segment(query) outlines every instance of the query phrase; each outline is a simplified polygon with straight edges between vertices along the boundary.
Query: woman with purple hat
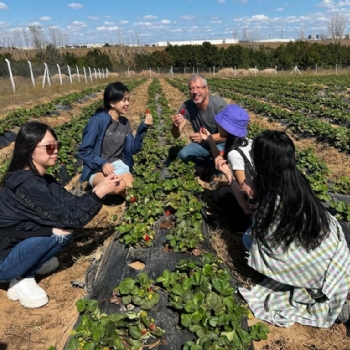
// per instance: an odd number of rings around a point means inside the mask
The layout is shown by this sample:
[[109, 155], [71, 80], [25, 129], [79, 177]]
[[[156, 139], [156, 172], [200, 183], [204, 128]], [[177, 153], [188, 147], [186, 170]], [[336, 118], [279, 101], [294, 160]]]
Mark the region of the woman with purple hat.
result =
[[[215, 167], [227, 177], [230, 187], [221, 189], [215, 195], [214, 201], [220, 202], [222, 198], [232, 197], [234, 194], [235, 199], [248, 217], [252, 215], [254, 209], [253, 190], [247, 190], [251, 197], [249, 201], [241, 190], [242, 186], [252, 182], [255, 176], [255, 172], [251, 160], [250, 153], [252, 141], [246, 137], [247, 133], [247, 128], [249, 121], [249, 114], [241, 107], [237, 105], [231, 104], [224, 109], [214, 117], [218, 125], [220, 136], [226, 138], [225, 146], [223, 152], [219, 151], [209, 132], [203, 127], [200, 132], [203, 139], [206, 139], [210, 146], [215, 160]], [[229, 208], [232, 208], [232, 204], [230, 204]]]

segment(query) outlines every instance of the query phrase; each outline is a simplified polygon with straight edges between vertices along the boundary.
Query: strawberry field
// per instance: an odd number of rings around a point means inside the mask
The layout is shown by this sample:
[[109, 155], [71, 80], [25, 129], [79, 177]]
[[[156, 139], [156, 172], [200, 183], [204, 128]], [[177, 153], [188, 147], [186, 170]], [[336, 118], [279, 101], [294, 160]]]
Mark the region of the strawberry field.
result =
[[[63, 302], [64, 309], [72, 309], [69, 324], [54, 323], [58, 329], [54, 336], [39, 319], [48, 310], [52, 313], [62, 309], [62, 299], [53, 297], [48, 306], [36, 312], [15, 309], [15, 318], [28, 316], [30, 325], [17, 334], [10, 323], [5, 323], [1, 340], [10, 349], [113, 349], [246, 349], [275, 349], [284, 334], [273, 331], [269, 337], [269, 326], [263, 323], [247, 322], [249, 312], [243, 303], [236, 297], [235, 288], [239, 283], [254, 284], [254, 275], [247, 273], [244, 264], [244, 251], [238, 236], [233, 244], [240, 257], [231, 256], [232, 247], [228, 241], [219, 243], [222, 249], [218, 249], [215, 235], [222, 231], [219, 216], [216, 234], [202, 219], [201, 208], [211, 208], [207, 198], [209, 189], [204, 187], [197, 181], [193, 169], [175, 159], [178, 149], [188, 141], [184, 138], [175, 141], [170, 134], [171, 122], [170, 117], [188, 95], [187, 82], [185, 78], [137, 79], [124, 81], [134, 96], [135, 109], [129, 114], [134, 129], [148, 108], [155, 119], [154, 125], [147, 133], [142, 151], [135, 157], [135, 181], [124, 205], [107, 208], [108, 213], [101, 222], [85, 229], [75, 239], [72, 249], [74, 253], [88, 241], [105, 242], [101, 255], [89, 260], [74, 278], [84, 281], [85, 290], [74, 290], [66, 279], [54, 287], [74, 295], [68, 303]], [[228, 102], [242, 105], [251, 115], [250, 138], [266, 128], [286, 129], [297, 145], [299, 167], [308, 178], [315, 192], [333, 214], [337, 216], [349, 238], [350, 204], [350, 163], [349, 159], [350, 137], [348, 126], [350, 115], [350, 99], [347, 88], [350, 79], [346, 76], [326, 76], [326, 77], [214, 79], [207, 80], [212, 92], [225, 98]], [[62, 144], [58, 163], [50, 172], [73, 190], [85, 190], [76, 184], [81, 168], [75, 157], [85, 124], [101, 102], [99, 98], [104, 85], [60, 98], [28, 110], [17, 110], [0, 119], [0, 137], [9, 138], [0, 151], [1, 175], [6, 171], [11, 140], [21, 124], [32, 118], [50, 120]], [[297, 349], [333, 349], [331, 343], [337, 342], [337, 349], [348, 349], [350, 345], [344, 325], [337, 325], [322, 335], [297, 344]], [[66, 107], [74, 110], [81, 101], [85, 106], [60, 126], [54, 123], [58, 111]], [[47, 277], [40, 283], [44, 284], [68, 272], [63, 268], [52, 277]], [[75, 261], [65, 255], [58, 259], [67, 262], [67, 270], [74, 267]], [[4, 319], [8, 316], [13, 305], [8, 303], [1, 312]], [[292, 349], [295, 344], [291, 341], [278, 349]], [[0, 291], [1, 300], [6, 300], [6, 285]], [[305, 327], [296, 327], [300, 332], [306, 334]], [[96, 245], [84, 255], [93, 254]]]

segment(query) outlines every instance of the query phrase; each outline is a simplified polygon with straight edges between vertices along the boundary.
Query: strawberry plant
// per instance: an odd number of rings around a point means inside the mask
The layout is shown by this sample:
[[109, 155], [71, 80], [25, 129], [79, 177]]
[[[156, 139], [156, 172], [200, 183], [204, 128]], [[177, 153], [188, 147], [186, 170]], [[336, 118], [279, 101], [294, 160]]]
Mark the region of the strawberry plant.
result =
[[123, 314], [116, 313], [108, 315], [101, 313], [96, 300], [80, 299], [76, 303], [77, 308], [82, 316], [77, 326], [71, 333], [71, 337], [66, 348], [68, 350], [92, 349], [101, 350], [109, 349], [132, 350], [137, 350], [149, 343], [152, 338], [161, 338], [165, 333], [161, 328], [156, 325], [154, 320], [148, 317], [147, 313], [144, 311], [137, 313], [128, 312]]
[[160, 299], [159, 295], [156, 291], [157, 288], [154, 285], [154, 281], [148, 277], [147, 273], [141, 272], [136, 279], [129, 278], [125, 278], [118, 286], [113, 289], [112, 298], [114, 303], [119, 304], [121, 301], [126, 307], [130, 304], [140, 307], [140, 309], [144, 310], [148, 310], [157, 305]]

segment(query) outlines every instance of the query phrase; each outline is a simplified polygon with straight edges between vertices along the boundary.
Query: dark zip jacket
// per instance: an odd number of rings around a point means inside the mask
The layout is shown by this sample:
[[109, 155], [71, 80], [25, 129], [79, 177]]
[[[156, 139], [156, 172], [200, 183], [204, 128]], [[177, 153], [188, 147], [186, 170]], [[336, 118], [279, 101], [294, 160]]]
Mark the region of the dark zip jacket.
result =
[[45, 236], [51, 236], [53, 228], [76, 229], [84, 227], [99, 211], [102, 206], [100, 198], [95, 194], [90, 192], [80, 197], [75, 196], [66, 190], [50, 175], [39, 176], [28, 170], [20, 170], [7, 175], [5, 179], [3, 188], [0, 191], [0, 262], [4, 257], [4, 250], [8, 255], [9, 245], [13, 248], [14, 243], [30, 237]]

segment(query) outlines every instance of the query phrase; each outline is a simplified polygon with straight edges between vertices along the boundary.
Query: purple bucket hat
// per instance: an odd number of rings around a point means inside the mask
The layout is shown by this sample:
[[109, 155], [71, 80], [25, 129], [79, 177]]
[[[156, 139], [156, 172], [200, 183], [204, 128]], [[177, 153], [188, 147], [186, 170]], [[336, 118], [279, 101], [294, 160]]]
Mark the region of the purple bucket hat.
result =
[[215, 116], [216, 121], [220, 126], [222, 128], [232, 135], [239, 137], [245, 137], [247, 134], [247, 127], [249, 120], [249, 114], [241, 107], [237, 105], [231, 104], [225, 107], [220, 113]]

